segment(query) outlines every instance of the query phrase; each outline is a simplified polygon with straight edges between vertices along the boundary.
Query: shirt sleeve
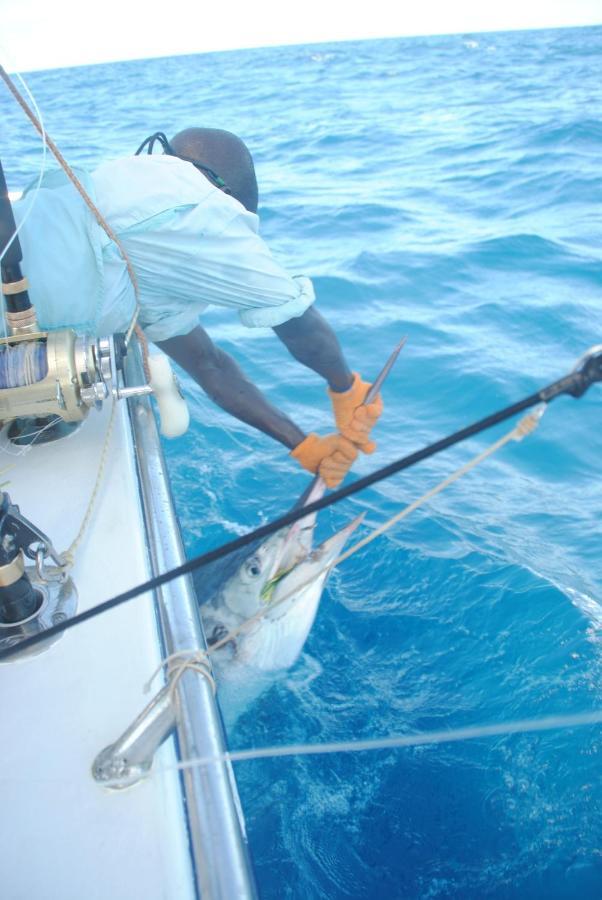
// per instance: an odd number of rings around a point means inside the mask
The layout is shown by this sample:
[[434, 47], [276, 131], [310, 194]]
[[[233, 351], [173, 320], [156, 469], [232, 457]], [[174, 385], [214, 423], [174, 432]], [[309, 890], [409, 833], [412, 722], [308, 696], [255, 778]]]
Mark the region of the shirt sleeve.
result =
[[139, 318], [140, 324], [144, 331], [146, 337], [154, 343], [189, 334], [199, 323], [199, 319], [198, 310], [191, 315], [189, 312], [182, 312], [178, 314], [169, 313], [162, 318], [157, 318], [151, 323], [145, 323], [143, 312]]
[[188, 333], [198, 324], [198, 316], [208, 305], [232, 308], [246, 327], [274, 327], [302, 314], [314, 302], [315, 296], [311, 280], [302, 276], [291, 277], [275, 260], [258, 232], [258, 216], [247, 211], [235, 199], [216, 190], [200, 202], [163, 212], [127, 229], [121, 236], [137, 273], [141, 299], [141, 324], [149, 338], [156, 341]]
[[311, 279], [304, 276], [290, 276], [274, 259], [268, 247], [258, 233], [258, 217], [250, 212], [242, 211], [229, 221], [224, 229], [214, 233], [205, 231], [198, 249], [199, 280], [200, 296], [206, 304], [236, 308], [242, 324], [249, 327], [274, 327], [302, 314], [316, 299]]
[[315, 300], [315, 292], [311, 280], [305, 276], [293, 276], [291, 280], [296, 288], [296, 294], [277, 306], [265, 305], [239, 310], [239, 316], [242, 323], [248, 327], [275, 327], [303, 314]]

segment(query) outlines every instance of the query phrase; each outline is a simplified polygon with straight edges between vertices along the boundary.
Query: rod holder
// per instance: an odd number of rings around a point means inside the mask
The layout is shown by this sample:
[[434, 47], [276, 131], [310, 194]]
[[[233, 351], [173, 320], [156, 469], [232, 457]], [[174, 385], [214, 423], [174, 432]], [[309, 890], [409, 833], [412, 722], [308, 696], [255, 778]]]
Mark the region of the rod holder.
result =
[[102, 750], [93, 762], [92, 773], [95, 780], [112, 789], [121, 789], [131, 786], [146, 776], [151, 768], [154, 756], [158, 748], [174, 729], [176, 724], [176, 714], [173, 691], [166, 685], [151, 701], [135, 720], [117, 740]]

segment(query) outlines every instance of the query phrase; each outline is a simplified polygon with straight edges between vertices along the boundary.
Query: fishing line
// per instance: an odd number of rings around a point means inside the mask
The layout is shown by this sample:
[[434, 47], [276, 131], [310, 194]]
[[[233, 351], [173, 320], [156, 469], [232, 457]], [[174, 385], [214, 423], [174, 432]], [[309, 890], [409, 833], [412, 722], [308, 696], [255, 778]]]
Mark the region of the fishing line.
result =
[[596, 381], [602, 381], [602, 345], [595, 345], [579, 361], [576, 368], [569, 374], [523, 399], [442, 439], [377, 470], [371, 474], [302, 507], [292, 510], [271, 522], [188, 561], [177, 567], [151, 579], [42, 632], [23, 639], [17, 644], [0, 651], [0, 661], [6, 659], [123, 604], [143, 594], [154, 590], [183, 575], [188, 574], [256, 541], [264, 538], [300, 519], [333, 505], [446, 449], [486, 430], [537, 404], [546, 404], [565, 393], [578, 398]]
[[[511, 720], [506, 722], [462, 727], [454, 729], [430, 731], [361, 740], [314, 743], [305, 743], [226, 751], [222, 754], [188, 759], [172, 765], [161, 766], [152, 770], [152, 775], [160, 775], [172, 771], [182, 771], [222, 762], [237, 762], [273, 758], [398, 749], [458, 742], [477, 739], [540, 732], [602, 724], [602, 709], [568, 715], [554, 715], [532, 719]], [[131, 781], [112, 779], [104, 784], [108, 787], [117, 787], [129, 785]]]
[[43, 433], [57, 424], [63, 421], [59, 415], [49, 420], [44, 426], [29, 432], [19, 434], [19, 440], [31, 439], [22, 447], [15, 451], [9, 449], [10, 443], [0, 444], [0, 452], [12, 457], [18, 458], [23, 456], [30, 451], [35, 443]]

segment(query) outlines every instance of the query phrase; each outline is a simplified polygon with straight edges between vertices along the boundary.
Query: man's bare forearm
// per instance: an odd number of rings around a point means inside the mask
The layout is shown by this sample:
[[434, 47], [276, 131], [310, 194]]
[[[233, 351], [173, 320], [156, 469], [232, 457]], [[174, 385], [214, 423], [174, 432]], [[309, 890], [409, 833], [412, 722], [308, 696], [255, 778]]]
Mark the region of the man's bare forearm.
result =
[[323, 377], [328, 383], [331, 389], [339, 392], [347, 390], [353, 382], [353, 376], [346, 362], [336, 335], [330, 326], [317, 310], [311, 305], [302, 316], [292, 319], [282, 325], [273, 328], [274, 332], [285, 345], [294, 358]]
[[191, 376], [215, 403], [233, 416], [259, 430], [291, 449], [297, 446], [306, 436], [290, 418], [269, 403], [259, 389], [248, 380], [233, 358], [212, 343], [205, 331], [199, 327], [187, 335], [158, 342], [158, 346], [187, 371]]

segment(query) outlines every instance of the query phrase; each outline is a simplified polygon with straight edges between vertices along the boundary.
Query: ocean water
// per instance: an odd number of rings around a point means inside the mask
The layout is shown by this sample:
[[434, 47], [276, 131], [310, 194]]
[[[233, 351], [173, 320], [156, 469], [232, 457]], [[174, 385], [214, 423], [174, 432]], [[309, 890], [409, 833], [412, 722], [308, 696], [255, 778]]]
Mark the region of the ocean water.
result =
[[[587, 348], [602, 341], [602, 176], [602, 28], [590, 28], [304, 46], [159, 59], [34, 73], [27, 77], [50, 133], [71, 162], [86, 165], [133, 151], [147, 134], [201, 124], [233, 130], [245, 138], [257, 162], [263, 235], [284, 266], [313, 277], [320, 308], [336, 330], [352, 365], [370, 379], [404, 333], [409, 341], [385, 389], [377, 452], [356, 466], [358, 476], [456, 430], [565, 374]], [[229, 736], [231, 748], [367, 738], [600, 709], [602, 700], [601, 435], [602, 384], [581, 399], [561, 398], [551, 404], [535, 435], [508, 447], [346, 563], [332, 576], [302, 658], [241, 715]], [[602, 896], [602, 816], [599, 727], [589, 726], [408, 749], [245, 762], [235, 765], [260, 891], [263, 898], [596, 898]], [[194, 555], [287, 510], [309, 480], [277, 445], [217, 411], [183, 375], [193, 422], [188, 434], [165, 447], [187, 548]], [[332, 426], [324, 385], [288, 357], [270, 332], [249, 332], [227, 313], [210, 312], [203, 324], [269, 396], [307, 430], [328, 431]], [[362, 510], [369, 528], [380, 524], [505, 432], [503, 425], [322, 513], [319, 533], [325, 536]], [[38, 172], [40, 142], [16, 105], [2, 92], [0, 151], [11, 187], [20, 187]]]

